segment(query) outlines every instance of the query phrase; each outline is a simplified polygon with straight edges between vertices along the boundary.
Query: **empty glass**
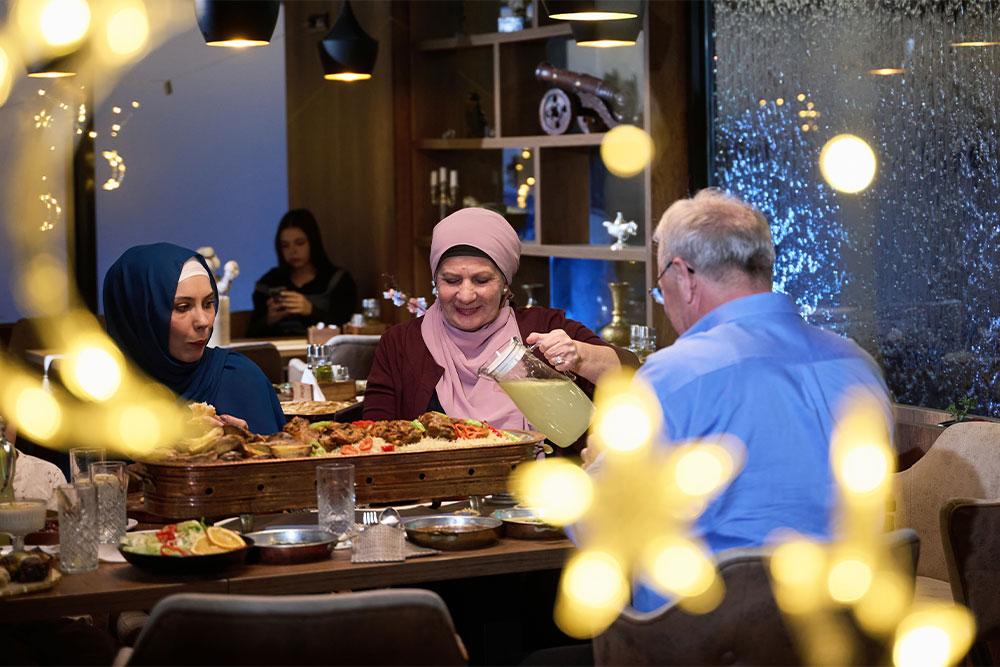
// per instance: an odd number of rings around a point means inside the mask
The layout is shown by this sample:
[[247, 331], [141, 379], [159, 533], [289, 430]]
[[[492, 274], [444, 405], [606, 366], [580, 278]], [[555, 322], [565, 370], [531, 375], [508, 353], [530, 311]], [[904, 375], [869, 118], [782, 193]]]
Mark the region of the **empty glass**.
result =
[[60, 571], [69, 574], [88, 572], [98, 568], [98, 548], [97, 489], [90, 481], [82, 480], [71, 484], [59, 486], [57, 490], [59, 522]]
[[86, 480], [90, 479], [89, 467], [91, 463], [105, 461], [106, 451], [101, 448], [73, 448], [69, 450], [70, 460], [70, 482], [75, 482], [82, 478]]
[[320, 528], [329, 532], [336, 536], [340, 542], [347, 544], [356, 533], [355, 522], [355, 481], [354, 466], [350, 464], [336, 463], [317, 466], [318, 524]]
[[630, 330], [630, 340], [629, 349], [635, 353], [639, 358], [641, 362], [645, 361], [646, 357], [656, 351], [656, 331], [654, 328], [640, 325], [631, 325]]
[[121, 537], [125, 534], [127, 522], [126, 506], [127, 482], [126, 463], [119, 461], [95, 462], [90, 465], [91, 479], [97, 490], [98, 516], [98, 538], [100, 543], [117, 545]]

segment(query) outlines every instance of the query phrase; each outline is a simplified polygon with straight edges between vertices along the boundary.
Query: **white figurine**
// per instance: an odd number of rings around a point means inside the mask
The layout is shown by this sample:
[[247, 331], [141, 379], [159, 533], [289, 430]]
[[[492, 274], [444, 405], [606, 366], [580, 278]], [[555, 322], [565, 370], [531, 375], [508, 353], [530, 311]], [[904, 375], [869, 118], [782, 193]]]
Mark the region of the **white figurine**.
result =
[[218, 289], [220, 294], [227, 294], [231, 285], [233, 279], [239, 275], [239, 268], [238, 263], [234, 260], [230, 260], [224, 265], [223, 276], [217, 283]]
[[196, 252], [203, 257], [206, 263], [213, 274], [219, 269], [221, 262], [212, 246], [199, 247]]
[[624, 249], [626, 240], [630, 237], [636, 235], [637, 229], [637, 224], [633, 221], [625, 221], [623, 214], [619, 211], [614, 221], [604, 221], [603, 224], [611, 235], [618, 240], [610, 246], [610, 250], [617, 251]]

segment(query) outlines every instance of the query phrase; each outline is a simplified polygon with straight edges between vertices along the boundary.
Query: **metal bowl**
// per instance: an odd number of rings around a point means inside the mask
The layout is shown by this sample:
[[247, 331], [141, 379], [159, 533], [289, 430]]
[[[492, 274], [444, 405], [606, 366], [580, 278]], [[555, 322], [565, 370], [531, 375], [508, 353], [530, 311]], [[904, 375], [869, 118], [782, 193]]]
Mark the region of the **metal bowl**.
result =
[[336, 536], [327, 531], [315, 528], [276, 528], [247, 534], [243, 536], [254, 548], [256, 554], [262, 563], [273, 564], [289, 564], [313, 561], [328, 558], [338, 541]]
[[493, 512], [491, 516], [503, 522], [504, 534], [508, 537], [518, 539], [557, 539], [565, 537], [565, 533], [559, 527], [544, 523], [539, 523], [540, 517], [538, 510], [527, 508], [505, 508]]
[[405, 520], [403, 524], [409, 540], [419, 545], [442, 550], [456, 550], [477, 548], [487, 546], [495, 542], [500, 538], [502, 523], [498, 518], [466, 515], [434, 515]]

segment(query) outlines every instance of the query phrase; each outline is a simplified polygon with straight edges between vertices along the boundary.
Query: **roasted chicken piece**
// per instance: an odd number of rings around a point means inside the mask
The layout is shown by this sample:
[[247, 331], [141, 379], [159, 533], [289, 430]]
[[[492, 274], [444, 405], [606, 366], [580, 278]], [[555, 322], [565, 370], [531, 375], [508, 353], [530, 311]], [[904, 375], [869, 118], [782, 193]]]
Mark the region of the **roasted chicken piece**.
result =
[[457, 436], [453, 424], [453, 420], [445, 415], [435, 412], [427, 412], [420, 416], [418, 419], [425, 428], [428, 437], [437, 438], [448, 440], [456, 440]]
[[309, 443], [317, 439], [318, 431], [310, 427], [310, 422], [306, 419], [297, 415], [283, 427], [283, 432], [291, 435], [294, 440], [304, 443]]
[[381, 438], [390, 444], [397, 445], [409, 444], [419, 442], [424, 434], [409, 421], [405, 420], [393, 420], [391, 421], [379, 421], [372, 424], [368, 430], [368, 435]]
[[322, 446], [328, 450], [334, 447], [339, 447], [348, 444], [354, 444], [362, 440], [366, 435], [365, 430], [352, 424], [346, 423], [331, 422], [324, 429], [325, 433], [321, 436], [319, 440]]

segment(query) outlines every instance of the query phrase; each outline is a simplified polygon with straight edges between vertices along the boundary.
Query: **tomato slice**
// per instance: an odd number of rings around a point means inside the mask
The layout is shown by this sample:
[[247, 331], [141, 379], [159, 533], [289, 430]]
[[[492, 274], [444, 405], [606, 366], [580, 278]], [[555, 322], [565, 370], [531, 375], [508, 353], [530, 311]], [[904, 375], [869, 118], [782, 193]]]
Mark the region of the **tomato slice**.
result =
[[371, 450], [373, 445], [373, 441], [371, 437], [367, 437], [360, 442], [359, 447], [361, 451], [367, 451]]
[[381, 445], [381, 451], [385, 452], [389, 452], [394, 451], [395, 447], [395, 445], [391, 444]]
[[352, 445], [348, 444], [341, 446], [340, 451], [341, 455], [355, 455], [359, 453], [357, 449]]
[[161, 548], [161, 555], [166, 556], [185, 556], [189, 554], [186, 551], [176, 546], [168, 544], [164, 544]]
[[352, 422], [352, 426], [353, 425], [360, 428], [366, 428], [372, 426], [374, 422], [371, 420], [359, 420]]

